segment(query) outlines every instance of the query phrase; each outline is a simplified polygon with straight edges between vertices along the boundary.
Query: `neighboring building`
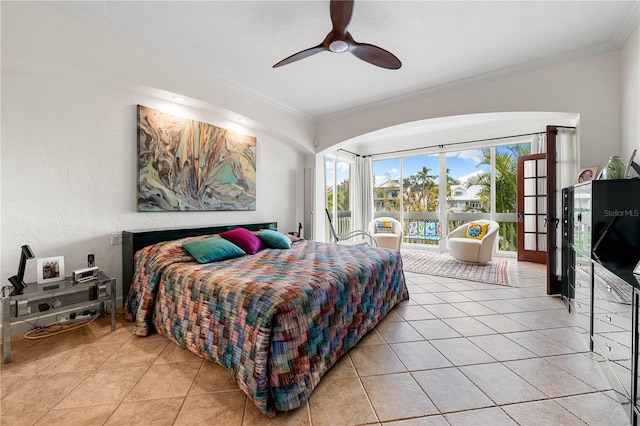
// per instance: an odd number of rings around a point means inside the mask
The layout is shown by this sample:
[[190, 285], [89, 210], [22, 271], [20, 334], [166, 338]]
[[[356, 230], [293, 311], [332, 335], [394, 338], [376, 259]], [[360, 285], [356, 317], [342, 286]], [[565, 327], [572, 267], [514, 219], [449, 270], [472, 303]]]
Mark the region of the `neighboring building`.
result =
[[374, 187], [374, 205], [376, 211], [390, 211], [397, 210], [399, 202], [399, 198], [400, 188], [398, 180], [386, 179]]
[[481, 198], [481, 192], [484, 187], [481, 185], [472, 185], [467, 188], [461, 185], [453, 185], [451, 188], [451, 195], [447, 200], [448, 210], [451, 212], [460, 212], [477, 211], [484, 207]]

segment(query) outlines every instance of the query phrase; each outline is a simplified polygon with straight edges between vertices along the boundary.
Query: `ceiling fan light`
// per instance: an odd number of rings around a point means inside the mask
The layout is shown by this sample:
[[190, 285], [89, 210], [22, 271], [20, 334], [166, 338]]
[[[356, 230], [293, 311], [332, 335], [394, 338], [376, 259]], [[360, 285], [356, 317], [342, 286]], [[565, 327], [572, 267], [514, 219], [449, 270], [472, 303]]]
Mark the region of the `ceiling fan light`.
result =
[[330, 14], [332, 26], [332, 30], [328, 33], [319, 45], [300, 51], [280, 61], [272, 66], [275, 68], [303, 59], [324, 51], [329, 51], [333, 53], [338, 53], [349, 52], [358, 58], [366, 62], [379, 67], [389, 69], [399, 69], [402, 65], [399, 59], [389, 52], [377, 46], [366, 43], [362, 43], [356, 42], [348, 31], [348, 27], [351, 20], [353, 10], [354, 0], [330, 0]]
[[347, 51], [349, 46], [345, 41], [341, 40], [335, 40], [330, 43], [329, 48], [330, 51], [336, 53], [341, 53]]

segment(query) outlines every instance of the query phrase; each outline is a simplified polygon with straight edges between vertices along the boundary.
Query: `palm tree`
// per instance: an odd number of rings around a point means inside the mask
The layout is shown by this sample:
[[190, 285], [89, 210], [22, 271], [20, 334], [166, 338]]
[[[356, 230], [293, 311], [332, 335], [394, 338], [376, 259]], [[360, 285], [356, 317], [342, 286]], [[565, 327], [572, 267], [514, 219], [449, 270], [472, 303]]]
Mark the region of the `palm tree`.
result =
[[[496, 212], [501, 213], [517, 213], [517, 157], [530, 154], [530, 144], [519, 144], [508, 146], [506, 152], [496, 152], [495, 157], [495, 169], [496, 173], [495, 180], [495, 188]], [[470, 178], [468, 184], [482, 185], [483, 188], [480, 194], [482, 205], [490, 206], [492, 194], [490, 192], [490, 174], [485, 172]], [[504, 230], [505, 235], [503, 235], [505, 244], [509, 244], [512, 239], [517, 242], [515, 224], [509, 222]], [[491, 153], [489, 148], [482, 148], [482, 161], [477, 165], [491, 165]], [[500, 249], [509, 249], [506, 246]], [[484, 208], [480, 210], [486, 211]]]
[[428, 189], [431, 189], [435, 184], [435, 180], [439, 177], [436, 175], [431, 175], [428, 173], [432, 170], [423, 165], [421, 170], [416, 173], [416, 179], [420, 184], [422, 188], [422, 193], [424, 197], [428, 193]]
[[[530, 152], [530, 146], [526, 143], [506, 147], [508, 151], [504, 152], [496, 152], [495, 159], [496, 181], [495, 191], [496, 207], [496, 212], [503, 213], [515, 213], [517, 210], [517, 157], [523, 155], [528, 155]], [[490, 174], [485, 172], [468, 179], [469, 184], [480, 185], [484, 187], [481, 193], [481, 200], [482, 204], [490, 205], [491, 200], [490, 185]], [[491, 156], [489, 148], [482, 148], [482, 160], [478, 165], [491, 165]]]
[[460, 181], [456, 179], [454, 179], [451, 175], [451, 170], [450, 168], [446, 168], [446, 172], [447, 188], [446, 195], [449, 196], [451, 195], [451, 190], [450, 188], [455, 185], [459, 185]]
[[[403, 180], [405, 207], [405, 211], [434, 211], [434, 204], [437, 204], [437, 186], [435, 182], [438, 176], [430, 174], [431, 169], [423, 165], [421, 170], [414, 174]], [[436, 189], [434, 198], [434, 187]]]

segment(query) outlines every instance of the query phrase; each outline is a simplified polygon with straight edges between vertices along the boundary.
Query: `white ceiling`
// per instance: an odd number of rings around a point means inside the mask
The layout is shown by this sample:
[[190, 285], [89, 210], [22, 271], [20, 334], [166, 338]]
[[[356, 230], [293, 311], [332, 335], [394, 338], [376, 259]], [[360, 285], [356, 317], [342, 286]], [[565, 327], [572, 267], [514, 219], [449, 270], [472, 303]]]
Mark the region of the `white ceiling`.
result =
[[329, 1], [194, 1], [128, 2], [111, 1], [44, 2], [50, 6], [105, 28], [131, 41], [163, 53], [180, 62], [210, 73], [213, 78], [222, 79], [294, 112], [316, 119], [375, 103], [440, 89], [469, 81], [518, 72], [565, 60], [619, 48], [637, 23], [638, 1], [442, 1], [356, 0], [349, 30], [357, 41], [375, 44], [395, 54], [403, 63], [401, 70], [387, 70], [370, 65], [349, 54], [322, 53], [276, 69], [272, 65], [293, 53], [319, 44], [330, 30]]

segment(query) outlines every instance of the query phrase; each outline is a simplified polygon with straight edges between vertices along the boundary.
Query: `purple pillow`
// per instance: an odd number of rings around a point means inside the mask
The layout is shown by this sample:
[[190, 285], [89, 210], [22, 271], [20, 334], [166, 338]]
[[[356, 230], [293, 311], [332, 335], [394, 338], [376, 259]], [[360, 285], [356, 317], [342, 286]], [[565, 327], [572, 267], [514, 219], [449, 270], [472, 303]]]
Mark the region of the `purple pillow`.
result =
[[237, 228], [220, 233], [219, 236], [235, 244], [244, 250], [248, 254], [254, 254], [265, 247], [261, 239], [257, 237], [254, 233], [244, 228]]

